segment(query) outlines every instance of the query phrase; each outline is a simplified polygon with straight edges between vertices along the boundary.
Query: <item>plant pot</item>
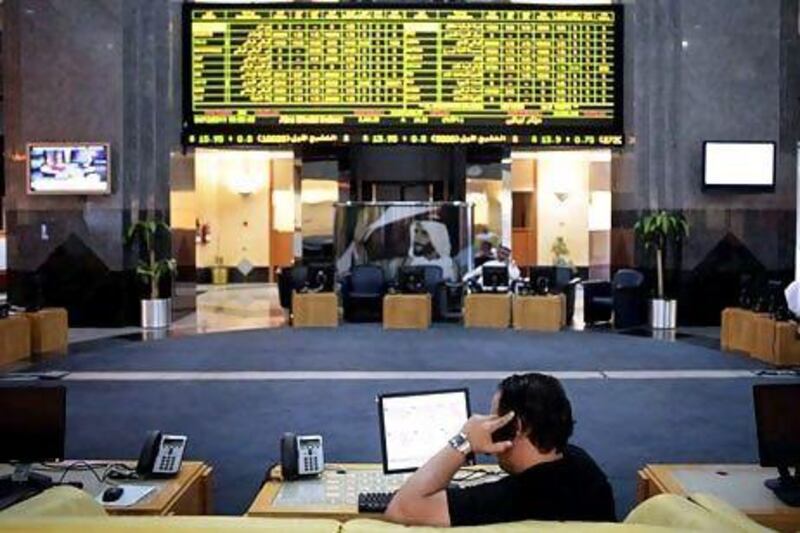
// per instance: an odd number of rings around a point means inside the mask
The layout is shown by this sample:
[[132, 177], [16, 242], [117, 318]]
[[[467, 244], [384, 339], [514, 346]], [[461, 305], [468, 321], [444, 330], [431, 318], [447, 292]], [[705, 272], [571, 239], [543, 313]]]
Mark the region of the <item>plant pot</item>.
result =
[[652, 299], [650, 302], [650, 327], [657, 330], [675, 329], [677, 322], [677, 300], [671, 299]]
[[160, 329], [167, 328], [171, 322], [171, 299], [148, 299], [141, 301], [141, 327], [145, 329]]

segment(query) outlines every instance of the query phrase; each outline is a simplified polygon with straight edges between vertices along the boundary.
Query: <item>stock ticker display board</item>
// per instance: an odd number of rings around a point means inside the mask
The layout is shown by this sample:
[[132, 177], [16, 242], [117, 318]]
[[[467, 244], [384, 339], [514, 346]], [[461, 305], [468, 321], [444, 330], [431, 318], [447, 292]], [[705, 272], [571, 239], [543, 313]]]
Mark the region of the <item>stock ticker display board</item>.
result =
[[190, 145], [257, 145], [311, 143], [422, 144], [487, 144], [591, 146], [622, 146], [622, 10], [621, 6], [560, 7], [466, 4], [269, 4], [255, 5], [187, 4], [185, 15], [185, 110], [184, 141]]

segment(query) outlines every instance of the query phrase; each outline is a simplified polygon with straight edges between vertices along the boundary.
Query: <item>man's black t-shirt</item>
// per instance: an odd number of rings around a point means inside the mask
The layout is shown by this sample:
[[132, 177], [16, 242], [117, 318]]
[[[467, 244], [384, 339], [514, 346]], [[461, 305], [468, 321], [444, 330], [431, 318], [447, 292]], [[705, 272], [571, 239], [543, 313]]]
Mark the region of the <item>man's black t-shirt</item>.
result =
[[560, 460], [536, 465], [517, 475], [510, 475], [498, 481], [463, 489], [448, 489], [447, 495], [451, 526], [476, 525], [527, 520], [582, 521], [616, 521], [612, 488], [604, 473], [585, 451], [575, 446], [567, 446]]

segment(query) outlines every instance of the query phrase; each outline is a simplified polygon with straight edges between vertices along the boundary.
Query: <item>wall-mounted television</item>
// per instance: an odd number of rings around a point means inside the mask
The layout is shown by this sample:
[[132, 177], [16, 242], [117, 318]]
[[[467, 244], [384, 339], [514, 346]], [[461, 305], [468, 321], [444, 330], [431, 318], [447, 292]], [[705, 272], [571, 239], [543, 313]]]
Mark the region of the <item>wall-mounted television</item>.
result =
[[28, 193], [33, 194], [59, 194], [102, 195], [111, 193], [110, 148], [107, 143], [34, 143], [28, 145]]
[[733, 189], [769, 191], [774, 189], [776, 168], [776, 143], [769, 141], [705, 141], [703, 151], [703, 187], [709, 189]]

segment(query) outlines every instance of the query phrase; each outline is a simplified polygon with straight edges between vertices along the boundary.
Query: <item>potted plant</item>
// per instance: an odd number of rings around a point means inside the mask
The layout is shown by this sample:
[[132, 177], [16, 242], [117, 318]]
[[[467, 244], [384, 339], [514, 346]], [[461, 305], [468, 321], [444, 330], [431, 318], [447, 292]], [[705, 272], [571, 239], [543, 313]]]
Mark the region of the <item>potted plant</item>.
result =
[[572, 263], [569, 257], [569, 250], [563, 236], [557, 236], [551, 247], [551, 252], [553, 255], [553, 263], [555, 266], [572, 267]]
[[142, 253], [147, 258], [140, 261], [137, 267], [137, 274], [149, 285], [149, 298], [141, 300], [141, 326], [146, 329], [166, 328], [169, 324], [171, 319], [171, 298], [160, 298], [160, 281], [165, 276], [172, 276], [176, 269], [176, 263], [173, 258], [157, 258], [157, 240], [160, 235], [169, 235], [170, 229], [164, 222], [153, 220], [141, 220], [132, 225], [129, 229], [127, 235], [128, 242], [132, 242], [138, 238]]
[[651, 327], [655, 329], [675, 329], [677, 321], [677, 300], [665, 298], [664, 283], [664, 253], [670, 242], [677, 243], [689, 234], [689, 226], [682, 214], [669, 212], [662, 210], [656, 213], [643, 215], [635, 224], [634, 229], [636, 233], [642, 241], [646, 249], [655, 249], [656, 255], [657, 279], [657, 298], [650, 300], [650, 317]]

